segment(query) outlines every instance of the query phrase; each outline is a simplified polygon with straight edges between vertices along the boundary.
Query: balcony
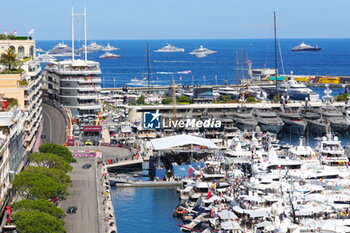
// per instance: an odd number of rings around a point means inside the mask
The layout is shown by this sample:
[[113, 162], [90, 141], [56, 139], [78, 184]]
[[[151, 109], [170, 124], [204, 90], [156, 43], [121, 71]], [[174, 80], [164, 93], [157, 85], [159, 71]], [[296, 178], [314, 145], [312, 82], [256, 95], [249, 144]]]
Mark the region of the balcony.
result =
[[97, 95], [95, 94], [78, 94], [77, 97], [78, 95], [78, 99], [97, 99]]
[[29, 76], [35, 76], [40, 73], [40, 72], [42, 69], [39, 63], [37, 62], [35, 62], [31, 60], [26, 62], [22, 65], [22, 68], [27, 72], [25, 73]]
[[[29, 99], [27, 100], [30, 100], [30, 104], [26, 106], [25, 105], [25, 110], [30, 110], [33, 106], [33, 105], [42, 103], [41, 102], [42, 93], [40, 90], [35, 97], [35, 98], [31, 100]], [[39, 100], [40, 98], [40, 102]]]
[[101, 87], [100, 86], [86, 85], [80, 85], [76, 88], [78, 88], [78, 90], [83, 91], [101, 91]]
[[31, 101], [31, 99], [32, 99], [34, 95], [38, 94], [40, 91], [41, 93], [40, 88], [41, 88], [43, 84], [41, 82], [38, 87], [31, 91], [29, 95], [25, 96], [25, 99]]
[[87, 84], [92, 83], [101, 83], [102, 81], [103, 80], [99, 77], [98, 76], [91, 78], [88, 76], [74, 77], [74, 76], [72, 77], [61, 77], [60, 79], [61, 83], [62, 81], [65, 82], [70, 82], [68, 81], [83, 83]]
[[98, 68], [82, 68], [84, 69], [76, 68], [64, 68], [52, 66], [50, 67], [46, 67], [47, 70], [62, 75], [97, 75], [101, 74], [101, 70]]
[[96, 103], [87, 103], [85, 104], [78, 104], [77, 108], [83, 110], [95, 109], [99, 109], [101, 108], [100, 104]]
[[[37, 123], [39, 118], [42, 117], [41, 111], [35, 111], [36, 116], [33, 118], [29, 118], [28, 116], [27, 121], [28, 122], [30, 123], [25, 127], [25, 131], [30, 131], [33, 127], [35, 123]], [[34, 115], [32, 114], [31, 114], [32, 116]]]

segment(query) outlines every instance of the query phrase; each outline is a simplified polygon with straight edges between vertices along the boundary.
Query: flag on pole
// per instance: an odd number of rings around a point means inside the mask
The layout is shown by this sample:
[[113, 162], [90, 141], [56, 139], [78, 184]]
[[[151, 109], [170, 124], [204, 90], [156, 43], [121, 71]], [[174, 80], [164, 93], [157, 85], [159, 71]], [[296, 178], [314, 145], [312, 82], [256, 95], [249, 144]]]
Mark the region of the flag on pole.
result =
[[17, 32], [15, 29], [11, 34], [14, 36], [18, 33]]
[[29, 36], [34, 35], [34, 31], [35, 32], [33, 27], [28, 33]]
[[190, 178], [194, 176], [194, 169], [190, 164], [188, 172], [188, 178]]

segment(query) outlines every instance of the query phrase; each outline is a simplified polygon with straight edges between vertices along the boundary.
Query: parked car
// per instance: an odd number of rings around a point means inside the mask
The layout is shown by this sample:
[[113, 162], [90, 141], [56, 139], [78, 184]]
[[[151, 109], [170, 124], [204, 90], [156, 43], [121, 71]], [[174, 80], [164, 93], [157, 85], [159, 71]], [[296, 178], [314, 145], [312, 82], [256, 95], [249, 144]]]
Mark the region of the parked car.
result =
[[93, 143], [89, 138], [87, 141], [86, 139], [85, 145], [88, 146], [92, 146], [93, 144]]
[[85, 164], [81, 167], [84, 169], [88, 169], [93, 165], [89, 164]]
[[66, 212], [68, 214], [75, 214], [77, 211], [77, 207], [75, 206], [69, 206]]

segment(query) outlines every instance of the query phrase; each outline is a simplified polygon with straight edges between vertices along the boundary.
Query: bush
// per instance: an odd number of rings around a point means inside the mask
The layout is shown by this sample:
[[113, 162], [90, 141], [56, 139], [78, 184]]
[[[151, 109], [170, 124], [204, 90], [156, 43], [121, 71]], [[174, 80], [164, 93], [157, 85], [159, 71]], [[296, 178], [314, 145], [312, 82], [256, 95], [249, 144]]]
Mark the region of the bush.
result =
[[281, 95], [280, 94], [276, 94], [273, 98], [273, 102], [279, 102]]
[[250, 103], [254, 103], [258, 101], [253, 97], [250, 96], [246, 98], [246, 102]]
[[223, 95], [225, 96], [220, 96], [219, 99], [219, 101], [217, 102], [222, 103], [232, 103], [235, 101], [228, 95]]
[[191, 101], [189, 97], [187, 96], [183, 95], [179, 97], [178, 100], [179, 103], [191, 103]]
[[343, 94], [340, 94], [335, 97], [335, 100], [339, 102], [344, 102], [348, 100], [349, 94], [347, 93]]
[[165, 97], [167, 98], [163, 98], [161, 103], [164, 105], [167, 105], [172, 103], [172, 98], [170, 97]]
[[28, 86], [28, 81], [24, 80], [20, 80], [22, 81], [18, 81], [18, 85], [21, 86]]

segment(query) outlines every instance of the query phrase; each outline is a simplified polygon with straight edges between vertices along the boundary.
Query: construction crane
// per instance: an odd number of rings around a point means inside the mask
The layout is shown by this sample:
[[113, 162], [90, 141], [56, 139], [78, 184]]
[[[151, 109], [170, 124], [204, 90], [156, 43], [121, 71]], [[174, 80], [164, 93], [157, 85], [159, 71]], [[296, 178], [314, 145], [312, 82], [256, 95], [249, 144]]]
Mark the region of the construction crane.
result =
[[175, 81], [173, 78], [172, 89], [172, 94], [173, 110], [173, 122], [177, 121], [176, 120], [176, 88]]
[[[96, 119], [96, 125], [99, 125], [101, 116], [101, 112], [105, 111], [104, 110], [103, 104], [104, 104], [102, 100], [101, 100], [99, 96], [99, 92], [97, 91], [95, 83], [93, 82], [93, 78], [92, 76], [88, 76], [87, 79], [90, 79], [92, 85], [96, 94], [98, 102], [99, 102], [101, 107], [101, 111], [98, 112], [98, 115]], [[85, 79], [86, 81], [86, 78]]]

